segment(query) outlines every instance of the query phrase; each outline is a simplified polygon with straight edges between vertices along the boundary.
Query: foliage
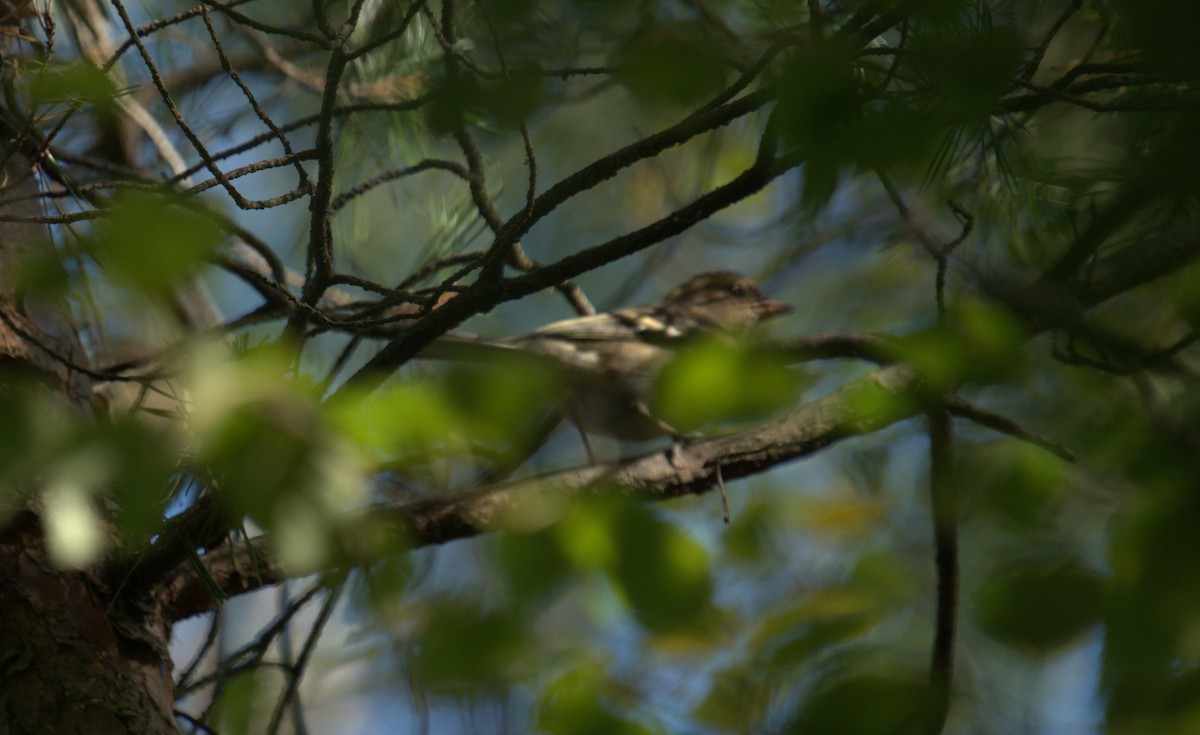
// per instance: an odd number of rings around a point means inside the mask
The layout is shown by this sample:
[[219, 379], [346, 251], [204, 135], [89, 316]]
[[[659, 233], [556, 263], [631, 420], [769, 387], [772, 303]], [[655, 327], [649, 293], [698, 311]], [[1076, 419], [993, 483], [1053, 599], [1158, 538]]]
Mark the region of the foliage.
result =
[[[178, 710], [220, 732], [347, 730], [321, 707], [344, 698], [390, 732], [379, 712], [401, 712], [426, 731], [883, 733], [1052, 731], [1189, 732], [1198, 716], [1197, 457], [1196, 359], [1200, 65], [1192, 36], [1198, 10], [1183, 0], [895, 0], [856, 2], [517, 0], [113, 5], [108, 37], [65, 2], [13, 29], [0, 131], [27, 171], [3, 189], [2, 225], [42, 224], [41, 240], [5, 260], [0, 347], [19, 342], [93, 384], [94, 406], [65, 406], [37, 375], [0, 373], [0, 521], [39, 512], [53, 562], [123, 581], [114, 597], [201, 584], [201, 602], [165, 613], [181, 620], [198, 614], [236, 644], [212, 670], [184, 665], [198, 623], [177, 626]], [[689, 343], [662, 372], [651, 412], [719, 454], [656, 476], [672, 449], [596, 445], [631, 462], [590, 469], [566, 430], [546, 436], [543, 424], [569, 387], [563, 376], [519, 360], [436, 367], [418, 356], [446, 331], [512, 335], [583, 310], [653, 299], [689, 274], [722, 267], [748, 272], [797, 312], [777, 328], [795, 338]], [[83, 358], [37, 337], [39, 307], [63, 298], [78, 322]], [[731, 514], [725, 526], [714, 495], [681, 499], [718, 486]], [[224, 558], [250, 566], [223, 577]]]

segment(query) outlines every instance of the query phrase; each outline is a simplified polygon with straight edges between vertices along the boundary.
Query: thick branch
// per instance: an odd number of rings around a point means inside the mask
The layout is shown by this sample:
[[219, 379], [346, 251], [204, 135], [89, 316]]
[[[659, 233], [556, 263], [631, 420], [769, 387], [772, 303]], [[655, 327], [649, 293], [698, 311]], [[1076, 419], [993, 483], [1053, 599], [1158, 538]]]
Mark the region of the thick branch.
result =
[[[404, 502], [374, 506], [345, 525], [346, 557], [353, 563], [369, 563], [378, 551], [363, 549], [361, 539], [400, 534], [409, 548], [433, 545], [503, 529], [525, 509], [552, 508], [573, 497], [600, 492], [617, 492], [653, 500], [707, 492], [715, 485], [718, 468], [725, 480], [738, 479], [813, 453], [843, 438], [870, 433], [921, 412], [914, 395], [918, 383], [914, 371], [904, 364], [874, 370], [825, 397], [802, 405], [778, 418], [733, 434], [682, 447], [674, 466], [667, 452], [657, 452], [621, 462], [575, 468], [529, 479]], [[202, 557], [206, 570], [227, 595], [238, 595], [287, 579], [289, 573], [269, 557], [269, 539], [261, 537], [244, 544], [224, 545]], [[161, 601], [169, 619], [178, 620], [208, 611], [217, 603], [187, 565], [178, 568], [168, 582]], [[380, 544], [382, 548], [394, 550], [394, 545]], [[257, 570], [251, 557], [260, 560]]]

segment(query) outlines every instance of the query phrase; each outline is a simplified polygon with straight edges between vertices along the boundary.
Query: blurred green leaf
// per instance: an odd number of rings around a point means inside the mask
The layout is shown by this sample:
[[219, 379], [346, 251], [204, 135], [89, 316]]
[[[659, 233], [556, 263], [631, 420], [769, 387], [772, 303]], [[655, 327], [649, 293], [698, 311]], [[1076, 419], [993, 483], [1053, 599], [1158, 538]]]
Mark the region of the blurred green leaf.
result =
[[611, 572], [613, 580], [626, 599], [635, 617], [650, 630], [664, 631], [686, 626], [697, 621], [708, 610], [712, 584], [707, 553], [699, 543], [674, 526], [663, 521], [649, 509], [639, 504], [625, 503], [615, 517], [612, 531], [616, 534], [618, 555]]
[[792, 672], [816, 655], [826, 653], [830, 647], [859, 638], [873, 628], [881, 620], [883, 611], [876, 603], [872, 595], [845, 588], [830, 588], [811, 595], [799, 603], [783, 606], [765, 617], [750, 643], [750, 650], [756, 651], [756, 660], [763, 671], [777, 677]]
[[628, 21], [630, 13], [638, 8], [638, 0], [565, 0], [574, 12], [578, 12], [585, 21], [605, 23]]
[[481, 0], [480, 5], [485, 9], [488, 19], [502, 27], [509, 24], [518, 24], [527, 23], [537, 8], [538, 0]]
[[43, 509], [41, 519], [45, 527], [46, 545], [50, 559], [56, 566], [83, 570], [92, 564], [106, 548], [108, 541], [103, 522], [96, 505], [96, 494], [100, 489], [97, 483], [109, 473], [105, 457], [95, 452], [77, 455], [61, 463], [42, 488]]
[[241, 735], [254, 732], [251, 727], [257, 725], [267, 705], [266, 684], [263, 673], [256, 671], [249, 671], [229, 678], [221, 690], [221, 695], [215, 706], [213, 721], [222, 724], [221, 731], [236, 735]]
[[822, 496], [798, 498], [794, 503], [798, 513], [796, 520], [797, 525], [825, 539], [847, 541], [852, 543], [870, 535], [877, 530], [888, 508], [880, 498], [852, 491], [841, 491]]
[[613, 710], [620, 709], [609, 704], [614, 698], [623, 699], [607, 680], [601, 664], [585, 661], [558, 677], [546, 687], [536, 708], [536, 728], [538, 732], [566, 735], [650, 735], [657, 732]]
[[889, 416], [908, 416], [914, 413], [917, 405], [916, 398], [909, 393], [895, 390], [891, 381], [884, 383], [873, 380], [866, 380], [854, 383], [847, 397], [848, 402], [846, 422], [849, 426], [860, 420], [875, 422], [881, 420], [886, 421]]
[[[460, 439], [462, 430], [452, 398], [435, 383], [428, 381], [391, 381], [384, 388], [366, 395], [351, 391], [334, 404], [324, 407], [335, 428], [368, 456], [375, 459], [421, 455], [435, 448]], [[503, 401], [503, 396], [493, 396], [496, 401]]]
[[518, 443], [517, 438], [534, 432], [563, 389], [563, 376], [541, 361], [518, 357], [508, 360], [496, 357], [483, 370], [478, 366], [453, 366], [447, 373], [444, 391], [447, 401], [474, 437], [509, 445]]
[[230, 413], [210, 437], [206, 453], [216, 468], [224, 499], [237, 516], [247, 515], [268, 529], [274, 526], [274, 513], [284, 499], [303, 490], [314, 476], [321, 438], [315, 416], [302, 405], [278, 398], [245, 403]]
[[675, 358], [662, 369], [658, 378], [651, 408], [654, 414], [681, 431], [690, 431], [705, 425], [723, 421], [760, 419], [793, 403], [803, 380], [800, 374], [792, 370], [779, 358], [759, 352], [747, 345], [733, 345], [719, 339], [704, 340], [679, 351]]
[[430, 102], [425, 109], [426, 121], [434, 135], [448, 135], [460, 125], [483, 120], [505, 128], [514, 128], [531, 118], [541, 105], [544, 97], [544, 77], [536, 67], [514, 69], [498, 79], [480, 79], [472, 75], [461, 74], [442, 76], [432, 83]]
[[1103, 583], [1099, 576], [1075, 560], [1049, 562], [1019, 562], [1006, 565], [992, 572], [984, 582], [975, 598], [974, 613], [979, 625], [993, 638], [1005, 644], [1033, 654], [1045, 654], [1069, 644], [1089, 629], [1099, 624], [1104, 611], [1105, 592]]
[[573, 566], [562, 548], [557, 536], [552, 529], [535, 533], [525, 534], [513, 532], [503, 534], [500, 540], [500, 559], [505, 577], [519, 602], [526, 604], [535, 604], [543, 601], [560, 590], [569, 579], [573, 571]]
[[643, 101], [661, 105], [687, 105], [714, 94], [720, 89], [726, 75], [726, 64], [722, 56], [722, 46], [719, 39], [713, 37], [703, 23], [689, 21], [678, 21], [658, 25], [640, 32], [621, 52], [616, 61], [618, 67], [617, 78], [633, 95]]
[[408, 554], [397, 553], [357, 570], [350, 575], [349, 592], [356, 609], [369, 609], [381, 614], [384, 618], [400, 604], [403, 594], [407, 591], [414, 574], [412, 560]]
[[1050, 519], [1052, 511], [1059, 506], [1066, 490], [1065, 462], [1039, 448], [1008, 440], [999, 440], [982, 444], [963, 447], [956, 460], [957, 471], [961, 481], [958, 486], [978, 493], [983, 512], [1015, 530], [1026, 531], [1044, 528], [1044, 523]]
[[250, 351], [231, 359], [219, 354], [197, 358], [190, 384], [191, 423], [201, 440], [201, 459], [209, 463], [223, 504], [235, 518], [247, 517], [271, 532], [276, 555], [294, 572], [314, 571], [342, 547], [335, 534], [347, 511], [361, 504], [364, 490], [364, 463], [336, 430], [315, 397], [313, 387], [307, 380], [287, 378], [287, 353], [274, 345]]
[[36, 294], [41, 298], [56, 299], [66, 295], [73, 284], [73, 273], [64, 263], [64, 256], [55, 248], [47, 245], [25, 255], [17, 264], [17, 283], [20, 290], [27, 293]]
[[628, 499], [609, 498], [580, 504], [553, 530], [568, 558], [580, 569], [606, 572], [638, 621], [654, 632], [667, 632], [696, 623], [709, 611], [709, 597], [712, 585], [707, 554], [702, 546], [679, 529], [665, 522], [642, 504]]
[[468, 116], [468, 112], [479, 96], [479, 82], [474, 76], [454, 75], [437, 77], [430, 83], [429, 102], [424, 108], [425, 120], [433, 136], [445, 136], [464, 124]]
[[918, 592], [917, 581], [912, 571], [900, 556], [894, 553], [882, 551], [864, 553], [854, 565], [847, 583], [847, 588], [868, 596], [879, 613], [891, 612], [914, 599]]
[[526, 646], [526, 633], [519, 619], [506, 611], [486, 610], [467, 600], [448, 596], [438, 596], [429, 599], [425, 625], [419, 636], [419, 646], [414, 663], [415, 674], [423, 686], [435, 691], [461, 695], [471, 694], [497, 686], [511, 680], [519, 670], [522, 652]]
[[566, 556], [577, 569], [592, 571], [603, 571], [613, 567], [619, 555], [617, 534], [613, 530], [619, 514], [621, 501], [611, 498], [586, 498], [573, 505], [568, 514], [553, 529]]
[[724, 534], [724, 556], [740, 562], [753, 563], [759, 561], [771, 551], [775, 549], [771, 545], [773, 533], [777, 531], [780, 524], [777, 512], [773, 505], [753, 496], [742, 509], [733, 516], [731, 524]]
[[132, 416], [125, 416], [100, 429], [100, 435], [114, 459], [115, 471], [110, 484], [121, 512], [117, 518], [122, 537], [139, 542], [147, 538], [161, 524], [180, 448], [162, 431]]
[[1136, 462], [1154, 467], [1154, 473], [1138, 468], [1142, 486], [1112, 535], [1109, 553], [1113, 571], [1113, 580], [1105, 611], [1105, 670], [1107, 714], [1115, 732], [1145, 732], [1158, 726], [1153, 732], [1184, 732], [1200, 698], [1200, 677], [1196, 663], [1200, 658], [1195, 622], [1200, 619], [1200, 535], [1195, 533], [1195, 519], [1200, 516], [1200, 499], [1190, 441], [1184, 447], [1176, 443], [1179, 438], [1158, 433], [1135, 456]]
[[806, 151], [817, 151], [827, 147], [841, 152], [857, 133], [867, 99], [866, 92], [853, 75], [844, 49], [832, 43], [811, 43], [796, 49], [784, 71], [780, 88], [779, 117], [784, 136]]
[[937, 731], [938, 711], [936, 694], [926, 682], [914, 679], [867, 674], [842, 678], [836, 678], [817, 691], [804, 705], [799, 714], [783, 731], [790, 733], [820, 733], [824, 735], [893, 735], [897, 733], [931, 733]]
[[51, 462], [64, 445], [73, 440], [78, 429], [78, 419], [64, 403], [40, 390], [40, 378], [33, 369], [27, 375], [13, 367], [5, 370], [3, 387], [0, 391], [0, 482], [18, 484], [27, 481], [31, 473], [41, 473], [43, 463]]
[[845, 168], [918, 169], [923, 166], [944, 124], [939, 117], [926, 110], [909, 110], [896, 101], [884, 102], [873, 99], [875, 94], [862, 80], [842, 46], [832, 43], [813, 43], [796, 51], [783, 73], [778, 114], [782, 136], [806, 154], [804, 202], [811, 209], [816, 210], [830, 198]]
[[193, 274], [214, 254], [223, 237], [216, 223], [196, 212], [195, 205], [184, 199], [128, 189], [115, 197], [110, 212], [96, 223], [94, 236], [89, 246], [92, 254], [115, 281], [150, 295], [159, 295]]
[[1200, 328], [1200, 270], [1190, 269], [1177, 278], [1172, 286], [1170, 295], [1180, 315], [1187, 323], [1188, 327], [1194, 331]]
[[103, 108], [110, 108], [117, 91], [111, 79], [100, 69], [88, 63], [77, 61], [66, 64], [53, 64], [40, 67], [29, 82], [29, 90], [33, 105], [93, 103]]
[[757, 732], [761, 729], [759, 725], [768, 712], [772, 699], [771, 695], [775, 685], [771, 678], [755, 667], [740, 665], [715, 673], [709, 693], [692, 714], [705, 724], [732, 732]]
[[993, 382], [1014, 378], [1024, 366], [1025, 355], [1023, 349], [1027, 337], [1014, 318], [1002, 310], [981, 301], [967, 301], [949, 312], [946, 325], [926, 329], [907, 336], [897, 342], [903, 359], [913, 364], [923, 378], [927, 393], [938, 395], [964, 382]]

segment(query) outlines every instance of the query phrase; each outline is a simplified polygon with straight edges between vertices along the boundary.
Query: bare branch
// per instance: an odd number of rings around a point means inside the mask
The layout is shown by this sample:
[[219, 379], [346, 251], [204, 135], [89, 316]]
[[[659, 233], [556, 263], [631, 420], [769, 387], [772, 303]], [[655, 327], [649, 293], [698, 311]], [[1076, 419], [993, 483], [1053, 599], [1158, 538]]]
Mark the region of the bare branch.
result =
[[1078, 458], [1078, 454], [1064, 445], [1041, 433], [1024, 426], [1015, 420], [970, 403], [958, 396], [947, 396], [944, 400], [945, 406], [953, 415], [971, 420], [979, 424], [1037, 446], [1069, 462], [1075, 462]]

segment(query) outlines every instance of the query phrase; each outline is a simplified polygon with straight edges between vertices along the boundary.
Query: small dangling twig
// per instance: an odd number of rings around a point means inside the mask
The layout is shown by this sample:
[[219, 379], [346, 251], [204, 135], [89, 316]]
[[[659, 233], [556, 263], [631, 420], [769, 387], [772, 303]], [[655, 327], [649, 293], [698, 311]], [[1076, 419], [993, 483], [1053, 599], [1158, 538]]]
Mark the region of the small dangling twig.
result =
[[730, 522], [730, 514], [727, 493], [724, 485], [721, 465], [718, 463], [715, 468], [716, 472], [716, 480], [723, 504], [723, 520], [727, 526]]

